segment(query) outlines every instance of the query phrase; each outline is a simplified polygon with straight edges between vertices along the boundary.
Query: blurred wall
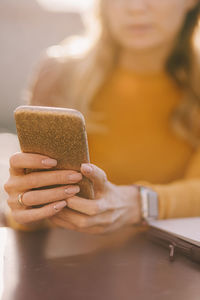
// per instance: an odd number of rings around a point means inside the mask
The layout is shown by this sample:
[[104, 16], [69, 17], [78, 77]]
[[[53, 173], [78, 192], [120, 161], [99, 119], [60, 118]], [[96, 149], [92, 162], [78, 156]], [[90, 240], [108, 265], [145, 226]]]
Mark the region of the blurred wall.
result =
[[83, 24], [82, 24], [79, 13], [55, 12], [49, 12], [40, 7], [35, 0], [0, 0], [0, 131], [6, 130], [15, 132], [15, 126], [13, 116], [13, 111], [17, 105], [22, 103], [21, 99], [22, 91], [26, 86], [31, 73], [32, 68], [37, 61], [41, 52], [47, 47], [57, 43], [66, 37], [72, 34], [80, 34], [83, 30]]

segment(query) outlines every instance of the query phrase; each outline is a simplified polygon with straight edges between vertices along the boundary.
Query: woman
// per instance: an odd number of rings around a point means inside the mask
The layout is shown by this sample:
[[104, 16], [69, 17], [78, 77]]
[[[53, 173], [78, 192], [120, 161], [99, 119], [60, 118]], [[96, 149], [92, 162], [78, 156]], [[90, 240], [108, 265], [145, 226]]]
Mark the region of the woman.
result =
[[[5, 185], [5, 189], [9, 195], [8, 202], [11, 212], [8, 221], [8, 225], [26, 230], [40, 228], [43, 224], [57, 226], [88, 233], [108, 233], [124, 227], [141, 223], [142, 217], [138, 184], [150, 188], [157, 193], [159, 204], [159, 218], [200, 216], [200, 152], [199, 148], [200, 132], [199, 114], [200, 110], [200, 99], [198, 95], [198, 71], [192, 39], [197, 24], [200, 5], [198, 0], [100, 0], [97, 23], [92, 22], [93, 36], [69, 40], [47, 50], [33, 83], [28, 103], [32, 105], [70, 107], [80, 110], [85, 116], [92, 164], [83, 164], [79, 172], [68, 170], [43, 172], [24, 175], [24, 168], [50, 168], [56, 165], [56, 161], [40, 155], [17, 153], [10, 157], [10, 177]], [[75, 195], [79, 192], [78, 183], [84, 175], [94, 182], [95, 200], [81, 198]], [[66, 188], [61, 187], [44, 191], [31, 191], [33, 187], [45, 186], [53, 184], [66, 184]], [[41, 208], [33, 208], [39, 204], [47, 204]], [[73, 178], [68, 177], [73, 174]]]

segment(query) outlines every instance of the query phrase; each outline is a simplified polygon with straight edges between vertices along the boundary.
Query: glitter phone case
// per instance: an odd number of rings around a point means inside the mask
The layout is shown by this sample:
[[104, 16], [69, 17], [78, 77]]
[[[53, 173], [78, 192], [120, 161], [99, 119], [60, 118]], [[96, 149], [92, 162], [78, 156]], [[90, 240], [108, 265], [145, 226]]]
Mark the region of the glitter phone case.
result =
[[[73, 109], [52, 107], [34, 106], [20, 106], [15, 109], [14, 114], [17, 132], [21, 149], [22, 152], [46, 155], [57, 160], [57, 166], [49, 170], [57, 170], [66, 169], [80, 171], [80, 167], [82, 163], [89, 163], [89, 154], [87, 136], [85, 126], [85, 121], [83, 115], [78, 111]], [[94, 198], [94, 192], [92, 182], [83, 175], [83, 179], [78, 183], [80, 187], [80, 191], [77, 195], [85, 198], [92, 199]], [[36, 171], [43, 171], [45, 170], [27, 169], [25, 171], [26, 174]], [[49, 188], [53, 188], [49, 186], [40, 188], [40, 189]]]

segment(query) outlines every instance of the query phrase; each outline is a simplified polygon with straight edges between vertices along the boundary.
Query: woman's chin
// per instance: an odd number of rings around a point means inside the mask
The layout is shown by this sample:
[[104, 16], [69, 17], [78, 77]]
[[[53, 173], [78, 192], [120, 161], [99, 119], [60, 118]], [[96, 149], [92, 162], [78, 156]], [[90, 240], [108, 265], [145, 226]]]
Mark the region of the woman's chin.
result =
[[159, 46], [161, 43], [161, 41], [159, 41], [156, 39], [151, 39], [147, 37], [148, 38], [133, 38], [132, 40], [124, 41], [122, 47], [126, 47], [124, 48], [134, 51], [147, 51], [151, 49], [159, 47]]

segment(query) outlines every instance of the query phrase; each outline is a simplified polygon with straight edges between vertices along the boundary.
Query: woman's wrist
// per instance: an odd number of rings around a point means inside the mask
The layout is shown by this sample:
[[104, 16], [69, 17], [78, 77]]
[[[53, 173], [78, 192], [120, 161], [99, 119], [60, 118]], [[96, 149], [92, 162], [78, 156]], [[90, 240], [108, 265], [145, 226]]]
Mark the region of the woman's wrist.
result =
[[148, 185], [147, 186], [140, 184], [133, 184], [133, 186], [138, 188], [140, 203], [141, 217], [142, 223], [143, 225], [147, 225], [151, 220], [158, 219], [159, 213], [159, 205], [158, 194], [153, 188]]
[[132, 190], [131, 197], [131, 199], [134, 203], [134, 208], [133, 206], [134, 211], [133, 214], [132, 225], [143, 225], [142, 210], [141, 204], [140, 193], [139, 185], [133, 184], [130, 186]]

